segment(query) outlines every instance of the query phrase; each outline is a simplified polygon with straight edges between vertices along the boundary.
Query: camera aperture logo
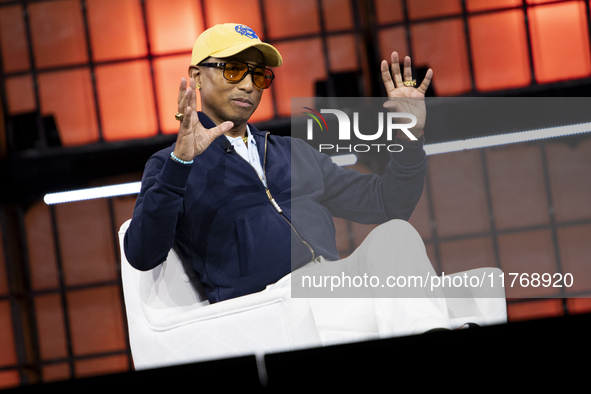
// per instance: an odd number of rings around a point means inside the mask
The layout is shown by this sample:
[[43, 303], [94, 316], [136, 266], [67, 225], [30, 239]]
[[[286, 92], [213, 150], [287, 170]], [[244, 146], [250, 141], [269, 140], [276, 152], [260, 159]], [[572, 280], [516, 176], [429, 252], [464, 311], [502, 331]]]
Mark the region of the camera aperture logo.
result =
[[[363, 141], [375, 141], [381, 138], [385, 128], [387, 141], [392, 141], [399, 129], [411, 140], [415, 141], [418, 139], [408, 130], [417, 124], [417, 120], [416, 116], [410, 113], [398, 112], [378, 112], [378, 124], [377, 131], [372, 134], [365, 134], [360, 131], [359, 120], [359, 112], [353, 112], [353, 122], [351, 122], [349, 115], [343, 111], [335, 109], [320, 109], [320, 113], [309, 107], [301, 107], [311, 112], [302, 112], [310, 117], [307, 121], [307, 140], [310, 141], [314, 139], [314, 125], [316, 123], [321, 132], [328, 132], [328, 126], [326, 121], [322, 114], [332, 114], [337, 117], [338, 125], [338, 141], [351, 141], [351, 129], [356, 138]], [[321, 152], [331, 151], [335, 153], [350, 152], [356, 152], [360, 153], [374, 151], [379, 152], [383, 149], [389, 152], [401, 152], [404, 148], [399, 144], [370, 143], [358, 144], [330, 144], [322, 143], [318, 145], [318, 150]], [[410, 123], [399, 123], [404, 119], [410, 119]]]
[[[308, 107], [303, 107], [303, 108], [313, 112], [314, 114], [309, 113], [307, 112], [303, 112], [303, 113], [308, 115], [315, 120], [318, 125], [320, 126], [321, 130], [325, 130], [324, 129], [318, 118], [320, 118], [325, 126], [327, 131], [328, 131], [328, 127], [324, 118], [322, 115], [313, 109]], [[308, 126], [308, 140], [312, 140], [312, 130], [310, 126], [310, 121], [309, 119]]]

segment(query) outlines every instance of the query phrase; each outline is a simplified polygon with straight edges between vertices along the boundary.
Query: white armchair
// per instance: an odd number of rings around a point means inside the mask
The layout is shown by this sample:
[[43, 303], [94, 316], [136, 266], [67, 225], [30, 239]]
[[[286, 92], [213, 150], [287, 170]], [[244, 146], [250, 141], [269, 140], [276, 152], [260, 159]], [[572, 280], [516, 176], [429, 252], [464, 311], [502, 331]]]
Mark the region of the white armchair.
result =
[[210, 305], [193, 283], [191, 277], [185, 272], [192, 273], [192, 269], [184, 270], [183, 263], [175, 251], [171, 250], [166, 261], [152, 270], [143, 272], [135, 269], [128, 263], [123, 248], [123, 239], [130, 222], [130, 219], [120, 227], [119, 236], [121, 251], [121, 268], [131, 350], [136, 370], [229, 357], [276, 352], [321, 345], [315, 326], [313, 315], [306, 300], [290, 298], [290, 288], [279, 291], [256, 293]]
[[[259, 355], [302, 348], [379, 338], [377, 330], [330, 332], [325, 332], [317, 327], [308, 299], [290, 298], [291, 287], [261, 292], [209, 305], [192, 268], [186, 267], [175, 251], [171, 250], [165, 262], [153, 269], [145, 272], [134, 269], [127, 261], [123, 247], [123, 238], [131, 220], [129, 220], [120, 227], [119, 236], [121, 251], [121, 268], [131, 350], [136, 370], [252, 354]], [[469, 287], [452, 293], [453, 298], [446, 298], [452, 328], [469, 322], [485, 325], [507, 323], [505, 292], [502, 286], [494, 289], [491, 298], [476, 298]], [[497, 268], [481, 268], [465, 272], [471, 275], [499, 275], [502, 271]], [[463, 275], [463, 272], [447, 276]]]

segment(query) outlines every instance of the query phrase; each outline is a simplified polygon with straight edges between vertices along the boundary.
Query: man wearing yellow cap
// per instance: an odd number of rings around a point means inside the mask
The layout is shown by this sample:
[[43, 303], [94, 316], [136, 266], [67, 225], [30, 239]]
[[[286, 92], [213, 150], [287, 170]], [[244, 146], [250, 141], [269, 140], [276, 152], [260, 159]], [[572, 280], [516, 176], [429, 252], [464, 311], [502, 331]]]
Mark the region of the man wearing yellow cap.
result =
[[[253, 30], [243, 25], [225, 24], [207, 30], [199, 37], [194, 46], [189, 73], [196, 86], [190, 87], [185, 96], [180, 98], [179, 113], [185, 117], [175, 151], [175, 156], [186, 161], [191, 160], [208, 146], [211, 140], [195, 141], [191, 120], [193, 116], [193, 127], [198, 123], [194, 108], [187, 107], [188, 100], [195, 104], [195, 88], [200, 90], [203, 113], [207, 114], [210, 119], [220, 127], [214, 130], [220, 134], [208, 134], [214, 139], [222, 133], [234, 137], [246, 137], [247, 133], [246, 123], [258, 106], [264, 89], [268, 88], [274, 79], [274, 75], [271, 69], [265, 67], [279, 67], [282, 63], [282, 57], [275, 48], [268, 44], [261, 42]], [[181, 85], [181, 95], [186, 86]]]
[[[296, 139], [274, 136], [258, 130], [247, 122], [258, 106], [264, 90], [273, 83], [274, 75], [271, 68], [282, 65], [282, 57], [275, 48], [261, 41], [253, 30], [244, 25], [226, 24], [212, 27], [199, 36], [195, 44], [189, 69], [190, 81], [183, 80], [180, 86], [177, 118], [181, 123], [176, 143], [154, 155], [147, 163], [132, 221], [125, 237], [125, 252], [128, 260], [136, 269], [149, 270], [163, 262], [174, 243], [196, 272], [211, 303], [262, 291], [289, 276], [292, 269], [320, 262], [340, 260], [336, 248], [333, 215], [364, 223], [383, 223], [396, 219], [408, 219], [420, 197], [427, 165], [422, 145], [425, 114], [424, 105], [415, 110], [418, 122], [412, 131], [419, 141], [398, 140], [405, 149], [391, 160], [383, 177], [364, 175], [337, 166], [329, 158]], [[418, 89], [413, 86], [409, 57], [405, 58], [403, 76], [398, 65], [398, 53], [392, 53], [392, 79], [386, 60], [382, 64], [381, 72], [389, 97], [423, 97], [432, 77], [431, 69]], [[447, 317], [441, 305], [426, 305], [434, 319], [423, 325], [414, 325], [418, 331], [438, 326], [447, 326]], [[291, 173], [296, 166], [301, 173], [309, 174], [305, 182], [297, 187], [298, 198], [292, 197]], [[393, 232], [385, 231], [381, 237], [408, 232], [407, 223]], [[292, 218], [291, 205], [300, 203], [302, 217]], [[430, 266], [423, 247], [421, 261], [409, 264]], [[200, 91], [202, 109], [196, 112], [196, 90]], [[414, 229], [413, 239], [421, 248], [422, 242]], [[294, 163], [291, 154], [294, 148], [298, 153]], [[393, 235], [405, 244], [407, 238]], [[299, 241], [291, 244], [292, 237]]]

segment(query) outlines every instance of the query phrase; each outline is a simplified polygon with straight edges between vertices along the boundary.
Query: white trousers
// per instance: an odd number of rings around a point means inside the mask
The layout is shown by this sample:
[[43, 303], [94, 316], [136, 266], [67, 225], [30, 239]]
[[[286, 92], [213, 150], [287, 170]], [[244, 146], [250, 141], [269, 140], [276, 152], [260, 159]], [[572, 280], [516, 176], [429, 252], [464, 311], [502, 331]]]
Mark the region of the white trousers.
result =
[[[425, 296], [409, 298], [404, 296], [386, 297], [383, 292], [377, 297], [333, 298], [327, 295], [331, 292], [326, 287], [320, 297], [305, 297], [310, 304], [321, 341], [324, 345], [359, 340], [418, 334], [433, 328], [450, 328], [450, 321], [445, 299], [441, 293], [431, 293]], [[392, 220], [375, 228], [362, 243], [349, 257], [336, 261], [328, 261], [320, 257], [268, 287], [265, 291], [297, 285], [303, 282], [305, 277], [328, 278], [334, 277], [365, 278], [374, 276], [383, 280], [388, 276], [402, 277], [436, 275], [428, 258], [424, 244], [419, 234], [408, 222], [401, 220]], [[296, 301], [296, 291], [292, 288], [292, 300]], [[297, 297], [301, 297], [302, 289], [298, 288]], [[373, 290], [367, 287], [368, 293]]]

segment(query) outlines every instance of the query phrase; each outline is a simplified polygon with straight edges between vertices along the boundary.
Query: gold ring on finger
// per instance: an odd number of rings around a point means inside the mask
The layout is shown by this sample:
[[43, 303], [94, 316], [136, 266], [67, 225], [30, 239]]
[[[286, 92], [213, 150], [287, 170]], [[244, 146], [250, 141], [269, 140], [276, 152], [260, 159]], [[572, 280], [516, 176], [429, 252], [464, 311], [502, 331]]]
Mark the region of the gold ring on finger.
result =
[[413, 81], [405, 81], [402, 83], [406, 86], [412, 87], [416, 86], [416, 79], [411, 80]]
[[182, 122], [184, 118], [184, 114], [180, 113], [177, 112], [175, 115], [175, 119], [181, 122]]

